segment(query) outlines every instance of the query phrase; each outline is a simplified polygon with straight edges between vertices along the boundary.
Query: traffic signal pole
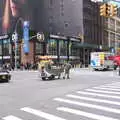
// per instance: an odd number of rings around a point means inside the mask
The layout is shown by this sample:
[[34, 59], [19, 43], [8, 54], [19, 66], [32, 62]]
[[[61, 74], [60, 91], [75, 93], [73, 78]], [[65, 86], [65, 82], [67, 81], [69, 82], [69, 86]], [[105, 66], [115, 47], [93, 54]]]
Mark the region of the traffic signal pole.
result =
[[17, 68], [17, 47], [18, 35], [16, 31], [15, 31], [12, 36], [12, 40], [14, 41], [15, 47], [14, 54], [15, 52], [14, 60], [15, 58], [15, 71]]

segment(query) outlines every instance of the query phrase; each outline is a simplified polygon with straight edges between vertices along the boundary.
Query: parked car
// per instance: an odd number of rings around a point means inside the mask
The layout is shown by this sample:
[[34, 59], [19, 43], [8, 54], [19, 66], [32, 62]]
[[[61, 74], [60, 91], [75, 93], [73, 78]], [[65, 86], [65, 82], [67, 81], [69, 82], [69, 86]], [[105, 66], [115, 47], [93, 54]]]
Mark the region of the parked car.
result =
[[1, 69], [0, 67], [0, 82], [9, 82], [10, 78], [11, 80], [11, 75], [9, 71], [4, 69]]

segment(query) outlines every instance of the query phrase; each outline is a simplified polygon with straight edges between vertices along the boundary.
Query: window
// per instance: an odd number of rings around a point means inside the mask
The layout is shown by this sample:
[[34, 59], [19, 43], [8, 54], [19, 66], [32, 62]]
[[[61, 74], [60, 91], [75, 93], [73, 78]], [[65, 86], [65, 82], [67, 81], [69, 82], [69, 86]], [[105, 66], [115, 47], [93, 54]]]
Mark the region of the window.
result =
[[59, 40], [59, 48], [60, 56], [67, 56], [67, 41], [63, 40]]
[[9, 39], [5, 39], [4, 41], [3, 39], [3, 56], [9, 56], [10, 54], [9, 50], [10, 48], [10, 40]]
[[67, 28], [69, 24], [70, 23], [66, 22], [64, 24], [65, 28]]
[[53, 4], [53, 0], [50, 0], [50, 6], [54, 5]]
[[42, 43], [36, 42], [36, 45], [35, 50], [36, 54], [40, 54], [39, 55], [43, 54], [44, 50], [43, 52], [43, 48], [44, 44]]
[[0, 40], [0, 55], [2, 55], [2, 40]]
[[48, 42], [48, 54], [51, 55], [57, 55], [57, 40], [53, 39], [49, 39]]
[[116, 21], [116, 25], [120, 27], [120, 22], [118, 21]]
[[61, 16], [64, 16], [64, 2], [65, 1], [61, 0], [60, 5], [60, 12]]

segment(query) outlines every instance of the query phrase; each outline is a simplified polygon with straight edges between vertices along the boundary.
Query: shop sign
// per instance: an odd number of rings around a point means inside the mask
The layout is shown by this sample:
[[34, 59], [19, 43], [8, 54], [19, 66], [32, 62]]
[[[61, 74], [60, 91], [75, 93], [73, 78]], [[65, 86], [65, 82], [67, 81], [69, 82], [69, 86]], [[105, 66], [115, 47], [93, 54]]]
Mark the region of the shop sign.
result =
[[0, 40], [7, 39], [10, 37], [6, 34], [7, 35], [2, 35], [0, 36]]

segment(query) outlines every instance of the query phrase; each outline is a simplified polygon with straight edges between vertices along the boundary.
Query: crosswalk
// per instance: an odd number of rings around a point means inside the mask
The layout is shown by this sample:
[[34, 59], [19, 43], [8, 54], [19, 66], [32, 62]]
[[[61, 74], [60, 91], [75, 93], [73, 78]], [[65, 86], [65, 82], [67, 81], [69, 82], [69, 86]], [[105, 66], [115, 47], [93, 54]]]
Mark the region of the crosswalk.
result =
[[[78, 91], [75, 91], [75, 92], [71, 94], [67, 94], [61, 97], [59, 97], [53, 98], [52, 102], [56, 104], [57, 106], [54, 107], [54, 112], [50, 112], [52, 111], [48, 109], [47, 111], [41, 108], [42, 109], [38, 109], [30, 107], [24, 107], [19, 109], [20, 112], [23, 112], [27, 114], [31, 114], [33, 117], [36, 116], [37, 116], [39, 120], [42, 119], [47, 120], [72, 120], [72, 118], [70, 119], [70, 117], [71, 115], [75, 117], [75, 120], [80, 120], [81, 117], [82, 119], [83, 120], [120, 120], [120, 82], [115, 82], [110, 84], [106, 84], [99, 86], [93, 87], [91, 88]], [[16, 115], [10, 115], [3, 117], [2, 120], [27, 120], [29, 119], [21, 115], [21, 118]], [[55, 113], [58, 111], [60, 114]], [[65, 114], [62, 114], [63, 113]]]

